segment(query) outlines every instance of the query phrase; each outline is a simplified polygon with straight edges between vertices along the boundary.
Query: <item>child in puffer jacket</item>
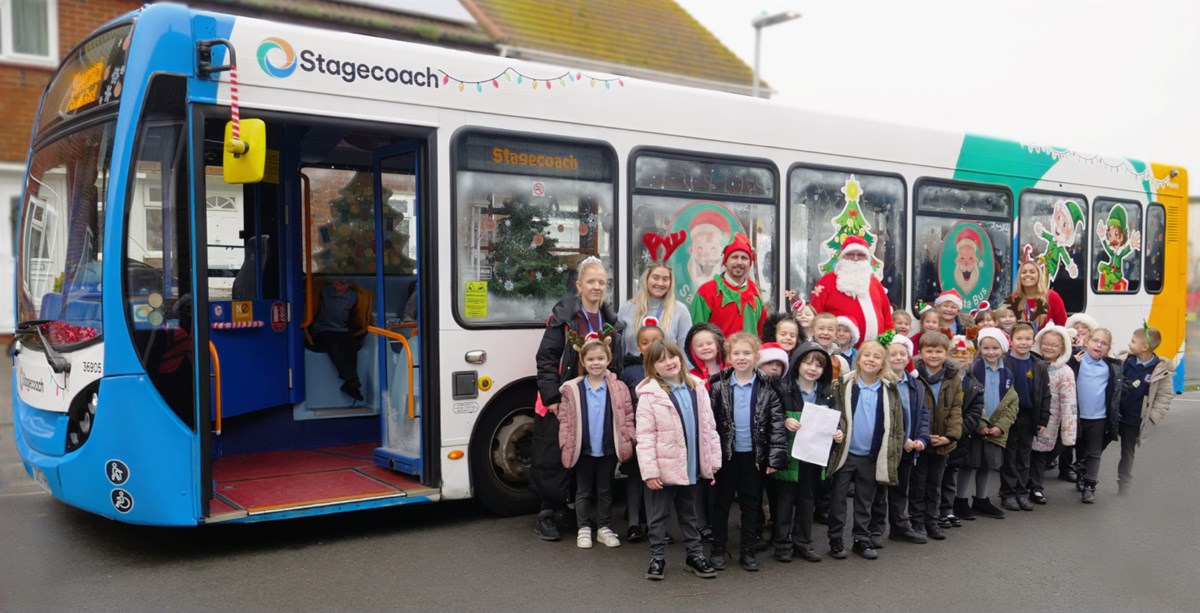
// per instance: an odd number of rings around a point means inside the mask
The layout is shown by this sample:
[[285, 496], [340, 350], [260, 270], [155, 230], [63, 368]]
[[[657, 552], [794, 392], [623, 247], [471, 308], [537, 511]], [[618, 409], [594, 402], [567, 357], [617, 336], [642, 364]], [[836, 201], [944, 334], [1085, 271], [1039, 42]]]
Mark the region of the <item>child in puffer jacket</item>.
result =
[[611, 524], [612, 490], [615, 469], [618, 463], [627, 461], [633, 456], [634, 420], [628, 387], [608, 367], [613, 357], [609, 343], [598, 339], [587, 340], [578, 350], [581, 369], [585, 374], [565, 382], [560, 389], [561, 398], [558, 415], [560, 424], [559, 435], [563, 466], [568, 469], [574, 468], [577, 482], [575, 504], [578, 526], [577, 547], [592, 548], [592, 500], [596, 500], [595, 539], [608, 547], [617, 547], [621, 543]]
[[1037, 504], [1047, 504], [1044, 492], [1045, 473], [1053, 459], [1060, 456], [1062, 449], [1075, 446], [1078, 423], [1077, 390], [1074, 374], [1067, 364], [1071, 357], [1071, 335], [1067, 328], [1055, 325], [1047, 325], [1035, 336], [1035, 352], [1048, 362], [1049, 381], [1051, 392], [1050, 415], [1048, 423], [1034, 438], [1029, 487], [1031, 501]]
[[685, 570], [703, 578], [715, 577], [716, 571], [704, 556], [697, 515], [698, 491], [701, 483], [708, 484], [721, 466], [721, 446], [704, 381], [685, 372], [683, 353], [671, 340], [657, 340], [646, 349], [644, 365], [646, 378], [637, 388], [638, 402], [636, 419], [638, 463], [646, 486], [651, 562], [645, 576], [651, 580], [661, 580], [665, 577], [666, 523], [673, 505], [682, 531], [686, 552]]

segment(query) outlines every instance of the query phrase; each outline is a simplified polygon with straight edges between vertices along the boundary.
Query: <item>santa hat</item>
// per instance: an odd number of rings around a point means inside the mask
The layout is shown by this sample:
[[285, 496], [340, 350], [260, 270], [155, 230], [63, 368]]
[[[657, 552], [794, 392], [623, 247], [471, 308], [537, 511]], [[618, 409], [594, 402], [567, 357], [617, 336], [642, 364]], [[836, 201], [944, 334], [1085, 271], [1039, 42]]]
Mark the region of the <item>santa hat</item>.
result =
[[841, 246], [840, 255], [843, 256], [850, 252], [860, 252], [870, 257], [870, 247], [864, 238], [854, 235], [850, 235], [845, 238]]
[[1098, 321], [1093, 317], [1085, 313], [1076, 313], [1068, 318], [1065, 325], [1068, 328], [1073, 330], [1075, 324], [1081, 323], [1088, 327], [1090, 330], [1094, 330], [1099, 327]]
[[912, 340], [907, 336], [900, 334], [896, 334], [891, 340], [892, 343], [897, 343], [905, 346], [911, 355], [915, 354], [915, 346]]
[[1008, 352], [1010, 348], [1010, 341], [1008, 335], [1001, 329], [997, 327], [982, 328], [978, 332], [977, 341], [981, 346], [983, 339], [992, 339], [998, 342], [1003, 352]]
[[949, 357], [971, 359], [975, 353], [975, 345], [963, 335], [955, 335], [951, 340], [951, 345]]
[[789, 359], [787, 351], [782, 348], [778, 343], [773, 342], [769, 342], [763, 344], [760, 350], [760, 358], [757, 365], [760, 367], [767, 363], [775, 361], [781, 362], [786, 371], [789, 365]]
[[956, 239], [956, 247], [964, 242], [969, 242], [975, 245], [977, 249], [977, 252], [982, 253], [983, 249], [983, 242], [978, 232], [972, 228], [968, 227], [964, 227], [959, 233]]
[[855, 322], [850, 318], [846, 316], [837, 316], [836, 319], [838, 325], [845, 326], [850, 330], [852, 337], [851, 344], [857, 346], [861, 337], [861, 332]]
[[942, 292], [935, 300], [935, 306], [939, 306], [946, 302], [954, 302], [961, 310], [963, 306], [963, 300], [961, 294], [955, 289], [950, 289]]
[[730, 226], [728, 220], [722, 215], [714, 210], [708, 209], [695, 214], [689, 223], [689, 230], [694, 230], [697, 226], [704, 225], [713, 225], [722, 232], [728, 234], [730, 231]]
[[739, 251], [745, 252], [753, 263], [755, 255], [752, 247], [747, 237], [740, 232], [735, 234], [731, 243], [725, 247], [723, 254], [722, 264], [725, 264], [732, 253]]
[[795, 312], [800, 310], [804, 308], [808, 303], [801, 297], [797, 297], [791, 304], [791, 311]]

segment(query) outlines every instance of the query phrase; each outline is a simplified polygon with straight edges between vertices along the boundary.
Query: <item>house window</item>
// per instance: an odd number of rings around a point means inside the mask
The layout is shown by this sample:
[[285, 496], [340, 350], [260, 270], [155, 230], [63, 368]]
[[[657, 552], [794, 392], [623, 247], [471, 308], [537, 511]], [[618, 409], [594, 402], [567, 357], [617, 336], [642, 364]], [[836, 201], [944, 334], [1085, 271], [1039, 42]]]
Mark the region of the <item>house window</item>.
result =
[[36, 63], [53, 62], [57, 57], [58, 34], [57, 13], [57, 0], [0, 0], [0, 60], [31, 61]]

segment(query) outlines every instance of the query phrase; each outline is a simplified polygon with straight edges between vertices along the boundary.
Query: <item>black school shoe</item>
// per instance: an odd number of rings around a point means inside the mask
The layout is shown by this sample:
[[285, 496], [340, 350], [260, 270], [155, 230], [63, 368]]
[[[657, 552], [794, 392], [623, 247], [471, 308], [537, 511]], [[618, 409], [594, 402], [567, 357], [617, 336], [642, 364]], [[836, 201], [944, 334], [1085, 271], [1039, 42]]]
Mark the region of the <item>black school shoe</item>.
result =
[[899, 532], [893, 531], [889, 533], [889, 539], [897, 541], [904, 541], [916, 544], [926, 544], [928, 540], [926, 536], [911, 528]]
[[1030, 501], [1035, 504], [1042, 505], [1047, 504], [1047, 499], [1042, 491], [1033, 491], [1030, 495]]
[[789, 545], [782, 547], [776, 547], [773, 557], [777, 561], [781, 563], [790, 563], [792, 560], [794, 552], [793, 548]]
[[809, 546], [797, 546], [793, 545], [793, 556], [798, 557], [806, 561], [814, 563], [819, 563], [822, 559], [820, 555], [813, 549]]
[[970, 499], [963, 497], [955, 497], [953, 505], [954, 505], [954, 514], [958, 517], [964, 520], [968, 520], [972, 521], [976, 519], [975, 511], [971, 508]]
[[847, 554], [844, 545], [841, 543], [831, 543], [829, 555], [834, 559], [843, 560], [847, 558]]
[[665, 559], [652, 559], [645, 575], [645, 579], [657, 581], [662, 580], [665, 576]]
[[639, 542], [645, 539], [646, 535], [646, 528], [636, 524], [629, 527], [626, 540], [631, 543]]
[[973, 501], [972, 509], [979, 515], [986, 517], [997, 519], [1003, 519], [1006, 515], [1004, 511], [998, 508], [992, 503], [988, 497], [980, 498], [975, 497]]
[[685, 561], [684, 569], [701, 578], [710, 579], [716, 577], [716, 570], [707, 559], [700, 555], [688, 555]]
[[925, 530], [927, 537], [936, 540], [943, 540], [946, 538], [942, 527], [937, 523], [927, 523], [925, 526]]
[[716, 549], [714, 548], [707, 560], [715, 570], [720, 571], [725, 570], [726, 566], [727, 552], [722, 549]]
[[855, 540], [853, 547], [853, 551], [861, 557], [868, 560], [874, 560], [878, 558], [877, 551], [872, 546], [870, 542], [865, 540]]
[[1017, 503], [1021, 511], [1032, 511], [1034, 507], [1029, 495], [1017, 495]]
[[1007, 496], [1002, 498], [1001, 502], [1001, 506], [1004, 510], [1013, 511], [1020, 511], [1021, 509], [1019, 505], [1015, 496]]
[[561, 534], [555, 521], [553, 516], [540, 516], [536, 519], [535, 528], [535, 532], [542, 540], [549, 541], [559, 541], [561, 538]]
[[761, 565], [753, 548], [741, 552], [740, 559], [739, 561], [744, 570], [752, 572], [756, 572], [760, 570]]

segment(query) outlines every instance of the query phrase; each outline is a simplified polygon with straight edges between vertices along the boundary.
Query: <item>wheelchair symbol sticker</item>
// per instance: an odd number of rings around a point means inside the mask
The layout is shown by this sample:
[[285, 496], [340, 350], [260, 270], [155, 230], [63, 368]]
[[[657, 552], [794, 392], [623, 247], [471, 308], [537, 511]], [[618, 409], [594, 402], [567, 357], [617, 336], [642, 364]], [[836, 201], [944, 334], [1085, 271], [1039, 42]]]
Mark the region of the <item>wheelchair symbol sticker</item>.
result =
[[128, 480], [130, 476], [130, 472], [126, 464], [119, 460], [114, 459], [106, 462], [105, 470], [106, 476], [111, 483], [118, 486], [125, 484]]
[[130, 512], [134, 505], [134, 499], [126, 490], [117, 488], [111, 491], [111, 500], [114, 507], [117, 511], [124, 514]]

